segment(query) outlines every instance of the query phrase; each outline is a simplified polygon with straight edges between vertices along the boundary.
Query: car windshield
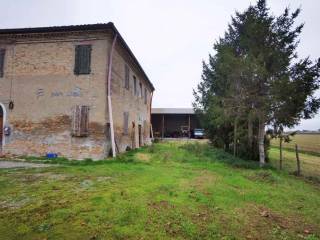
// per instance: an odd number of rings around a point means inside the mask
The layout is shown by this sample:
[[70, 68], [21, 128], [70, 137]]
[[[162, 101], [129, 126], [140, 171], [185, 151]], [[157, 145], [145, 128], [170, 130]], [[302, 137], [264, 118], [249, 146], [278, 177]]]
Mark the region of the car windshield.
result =
[[196, 129], [193, 131], [198, 132], [203, 132], [203, 129]]

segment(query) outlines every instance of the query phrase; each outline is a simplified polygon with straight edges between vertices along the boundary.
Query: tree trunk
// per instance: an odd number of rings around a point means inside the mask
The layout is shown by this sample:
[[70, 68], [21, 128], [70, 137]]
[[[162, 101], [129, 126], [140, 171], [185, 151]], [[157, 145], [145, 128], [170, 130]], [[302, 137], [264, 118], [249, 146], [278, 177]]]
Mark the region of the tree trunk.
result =
[[253, 124], [251, 116], [249, 114], [248, 121], [248, 149], [250, 152], [250, 156], [253, 157]]
[[237, 118], [235, 118], [234, 123], [234, 133], [233, 148], [233, 155], [236, 156], [237, 150]]
[[259, 126], [258, 139], [259, 157], [259, 162], [261, 167], [265, 165], [265, 150], [264, 145], [265, 127], [265, 123], [262, 119], [262, 117], [260, 117], [259, 120]]
[[282, 144], [283, 140], [281, 136], [280, 139], [280, 147], [279, 145], [280, 149], [280, 158], [279, 167], [281, 171], [282, 169], [283, 156], [282, 153]]

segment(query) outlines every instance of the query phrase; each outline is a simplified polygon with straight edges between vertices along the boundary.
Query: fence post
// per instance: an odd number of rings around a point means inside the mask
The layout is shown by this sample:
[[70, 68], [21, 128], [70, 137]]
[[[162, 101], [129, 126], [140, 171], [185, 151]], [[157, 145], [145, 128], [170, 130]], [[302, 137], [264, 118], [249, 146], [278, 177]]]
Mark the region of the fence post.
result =
[[282, 146], [282, 142], [283, 140], [281, 136], [280, 138], [280, 158], [279, 167], [281, 171], [282, 169], [283, 161]]
[[299, 145], [295, 144], [296, 157], [297, 163], [297, 175], [300, 176], [301, 174], [300, 159], [299, 157], [298, 146]]

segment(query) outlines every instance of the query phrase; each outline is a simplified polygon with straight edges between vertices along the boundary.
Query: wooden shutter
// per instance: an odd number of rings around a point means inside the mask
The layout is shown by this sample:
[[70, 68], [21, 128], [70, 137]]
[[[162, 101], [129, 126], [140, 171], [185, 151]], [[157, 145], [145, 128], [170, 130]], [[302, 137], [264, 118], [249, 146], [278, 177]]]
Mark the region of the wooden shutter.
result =
[[147, 104], [147, 97], [148, 91], [147, 93], [147, 88], [143, 89], [145, 90], [144, 93], [144, 103]]
[[78, 137], [83, 137], [88, 136], [89, 132], [89, 107], [87, 106], [75, 106], [73, 111], [72, 126], [72, 135]]
[[91, 52], [92, 48], [91, 45], [77, 45], [75, 49], [75, 61], [74, 72], [76, 75], [83, 74], [90, 74], [91, 70]]
[[129, 124], [129, 112], [124, 112], [124, 123], [123, 130], [123, 134], [128, 135], [129, 131], [128, 132]]
[[0, 77], [1, 79], [4, 75], [4, 69], [5, 53], [5, 49], [0, 49]]
[[134, 94], [136, 97], [137, 93], [137, 81], [135, 76], [133, 77], [134, 79]]
[[129, 84], [130, 70], [128, 66], [129, 65], [125, 65], [125, 88], [129, 90]]

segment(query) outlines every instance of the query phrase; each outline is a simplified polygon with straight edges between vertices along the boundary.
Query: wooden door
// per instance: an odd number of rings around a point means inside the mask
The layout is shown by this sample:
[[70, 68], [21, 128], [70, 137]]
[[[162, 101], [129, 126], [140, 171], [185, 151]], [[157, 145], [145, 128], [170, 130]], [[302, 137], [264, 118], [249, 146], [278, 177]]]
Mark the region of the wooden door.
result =
[[2, 142], [3, 138], [2, 140], [3, 136], [3, 116], [1, 112], [1, 106], [0, 109], [0, 151], [1, 151], [3, 140]]
[[142, 145], [142, 127], [139, 123], [138, 129], [139, 137], [139, 147], [143, 146]]

